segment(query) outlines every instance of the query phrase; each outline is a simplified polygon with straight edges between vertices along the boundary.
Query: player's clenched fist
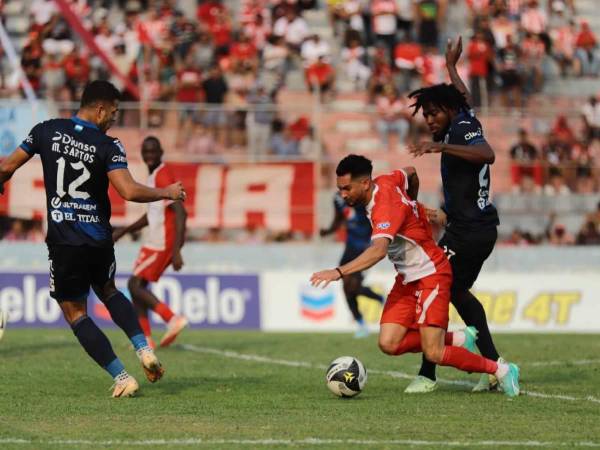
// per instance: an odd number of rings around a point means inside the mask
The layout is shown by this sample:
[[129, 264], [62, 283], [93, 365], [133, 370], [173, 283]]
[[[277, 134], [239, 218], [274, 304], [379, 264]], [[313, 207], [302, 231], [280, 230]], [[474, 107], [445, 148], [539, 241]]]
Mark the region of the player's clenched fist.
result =
[[187, 196], [183, 184], [179, 181], [166, 187], [168, 198], [172, 200], [185, 200]]

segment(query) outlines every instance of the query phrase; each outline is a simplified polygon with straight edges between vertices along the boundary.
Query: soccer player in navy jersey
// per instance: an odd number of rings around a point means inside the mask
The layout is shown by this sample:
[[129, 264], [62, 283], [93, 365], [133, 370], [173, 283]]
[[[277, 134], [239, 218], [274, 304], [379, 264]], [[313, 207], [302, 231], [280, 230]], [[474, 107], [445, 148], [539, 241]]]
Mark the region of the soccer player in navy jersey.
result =
[[[333, 233], [345, 224], [346, 228], [346, 239], [344, 252], [339, 265], [343, 265], [359, 256], [370, 244], [371, 234], [371, 225], [364, 206], [348, 206], [339, 193], [335, 194], [334, 200], [335, 216], [329, 228], [320, 230], [320, 236], [326, 236]], [[358, 308], [357, 296], [363, 295], [382, 303], [384, 298], [375, 292], [370, 287], [362, 285], [363, 279], [362, 271], [343, 277], [343, 290], [350, 310], [358, 326], [355, 337], [360, 338], [368, 336], [369, 332], [362, 315]]]
[[[453, 278], [451, 300], [464, 322], [478, 330], [477, 346], [483, 356], [494, 361], [501, 360], [493, 342], [487, 323], [485, 311], [479, 301], [469, 290], [473, 285], [485, 261], [492, 252], [497, 238], [498, 214], [489, 197], [491, 183], [490, 165], [494, 163], [495, 155], [493, 150], [485, 139], [482, 127], [470, 106], [471, 102], [469, 92], [457, 72], [456, 66], [462, 51], [462, 41], [460, 36], [455, 44], [449, 39], [446, 52], [446, 65], [452, 84], [441, 84], [417, 90], [408, 95], [414, 100], [414, 115], [421, 111], [433, 137], [433, 142], [422, 142], [409, 147], [409, 152], [415, 156], [431, 153], [441, 153], [441, 171], [444, 196], [444, 205], [442, 209], [428, 210], [429, 220], [446, 228], [439, 245], [446, 253], [452, 266]], [[424, 358], [419, 374], [407, 388], [405, 392], [418, 393], [430, 392], [436, 388], [435, 365]], [[497, 385], [497, 380], [484, 374], [473, 390], [477, 392], [494, 389]]]
[[128, 170], [126, 153], [120, 141], [105, 134], [117, 117], [120, 92], [108, 81], [93, 81], [85, 87], [78, 113], [69, 119], [54, 119], [36, 124], [23, 142], [0, 165], [0, 193], [15, 171], [37, 154], [42, 160], [47, 203], [48, 230], [46, 240], [49, 255], [50, 277], [50, 294], [59, 304], [66, 320], [82, 346], [92, 359], [114, 378], [112, 397], [126, 397], [134, 395], [139, 389], [138, 383], [125, 369], [124, 365], [115, 354], [107, 337], [87, 314], [87, 301], [90, 285], [107, 308], [114, 322], [124, 331], [131, 341], [149, 381], [156, 382], [162, 377], [164, 370], [152, 349], [148, 346], [131, 303], [115, 286], [114, 279], [116, 267], [110, 221], [111, 207], [108, 195], [109, 182], [125, 200], [144, 203], [165, 199], [181, 201], [187, 196], [179, 181], [161, 189], [150, 188], [135, 181]]

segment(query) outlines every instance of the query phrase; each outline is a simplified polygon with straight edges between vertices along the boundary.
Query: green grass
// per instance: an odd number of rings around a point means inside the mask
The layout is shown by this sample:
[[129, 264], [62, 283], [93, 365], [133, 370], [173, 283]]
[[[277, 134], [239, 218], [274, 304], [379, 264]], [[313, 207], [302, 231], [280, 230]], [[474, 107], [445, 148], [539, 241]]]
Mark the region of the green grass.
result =
[[[375, 336], [356, 341], [346, 334], [265, 334], [254, 332], [188, 331], [181, 336], [179, 344], [264, 356], [272, 359], [309, 362], [312, 366], [293, 366], [246, 360], [221, 354], [195, 352], [179, 346], [158, 352], [167, 371], [164, 379], [152, 386], [144, 378], [134, 354], [121, 332], [108, 332], [118, 355], [141, 384], [139, 397], [128, 399], [110, 399], [111, 378], [90, 360], [68, 330], [8, 330], [0, 344], [0, 448], [140, 448], [132, 441], [159, 439], [204, 439], [191, 442], [203, 448], [315, 448], [364, 448], [367, 443], [305, 441], [310, 438], [325, 440], [372, 440], [368, 448], [409, 448], [389, 440], [430, 441], [418, 448], [438, 448], [445, 442], [475, 443], [485, 441], [505, 441], [514, 443], [502, 448], [518, 448], [517, 442], [542, 441], [551, 448], [585, 442], [600, 443], [600, 404], [585, 397], [600, 398], [600, 338], [592, 335], [501, 335], [496, 338], [504, 357], [521, 364], [522, 390], [555, 396], [547, 399], [525, 395], [511, 401], [501, 394], [471, 394], [468, 386], [444, 384], [433, 394], [416, 396], [402, 394], [409, 380], [391, 376], [386, 370], [414, 374], [421, 356], [389, 357], [378, 352]], [[348, 354], [358, 357], [371, 372], [364, 393], [353, 399], [337, 399], [325, 388], [323, 367], [336, 357]], [[478, 378], [449, 368], [439, 368], [440, 379], [474, 381]], [[233, 441], [266, 439], [289, 440], [277, 443]], [[180, 448], [181, 442], [154, 446], [159, 448]], [[542, 361], [562, 361], [566, 364], [539, 366]], [[23, 439], [22, 443], [7, 443], [10, 438]], [[65, 440], [96, 441], [66, 444]], [[590, 359], [590, 364], [568, 363]], [[560, 399], [559, 394], [580, 400]]]

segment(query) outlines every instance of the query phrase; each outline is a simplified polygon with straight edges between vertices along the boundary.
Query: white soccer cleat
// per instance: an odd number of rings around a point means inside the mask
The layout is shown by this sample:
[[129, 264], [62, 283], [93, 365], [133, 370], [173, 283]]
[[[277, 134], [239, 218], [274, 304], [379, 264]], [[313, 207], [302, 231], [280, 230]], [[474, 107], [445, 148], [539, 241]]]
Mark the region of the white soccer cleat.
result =
[[126, 373], [122, 373], [117, 376], [114, 383], [110, 389], [113, 389], [112, 398], [130, 397], [134, 396], [139, 389], [139, 385], [137, 381], [130, 375]]
[[405, 389], [404, 392], [410, 394], [423, 394], [432, 392], [436, 390], [438, 386], [436, 381], [434, 381], [424, 376], [417, 375]]
[[147, 378], [151, 383], [155, 383], [157, 381], [162, 377], [165, 371], [157, 357], [154, 352], [150, 347], [144, 347], [136, 352], [141, 364]]
[[177, 337], [182, 330], [188, 325], [188, 321], [185, 317], [181, 316], [173, 316], [167, 324], [167, 330], [161, 340], [159, 344], [160, 347], [165, 347], [170, 345]]
[[0, 340], [1, 340], [5, 332], [8, 321], [8, 314], [0, 309]]

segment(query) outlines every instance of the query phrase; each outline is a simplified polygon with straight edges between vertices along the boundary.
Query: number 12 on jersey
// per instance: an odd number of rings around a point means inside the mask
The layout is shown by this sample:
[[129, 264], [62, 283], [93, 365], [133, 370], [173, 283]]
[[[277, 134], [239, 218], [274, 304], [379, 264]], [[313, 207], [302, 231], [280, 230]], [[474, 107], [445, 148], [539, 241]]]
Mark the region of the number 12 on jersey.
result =
[[64, 178], [66, 163], [65, 159], [62, 157], [57, 160], [58, 167], [56, 185], [56, 193], [61, 198], [65, 196], [68, 193], [71, 198], [78, 199], [88, 199], [90, 196], [88, 192], [80, 191], [77, 189], [90, 178], [90, 173], [81, 160], [75, 163], [70, 163], [70, 165], [74, 170], [83, 172], [77, 178], [70, 183], [66, 193], [64, 189]]

